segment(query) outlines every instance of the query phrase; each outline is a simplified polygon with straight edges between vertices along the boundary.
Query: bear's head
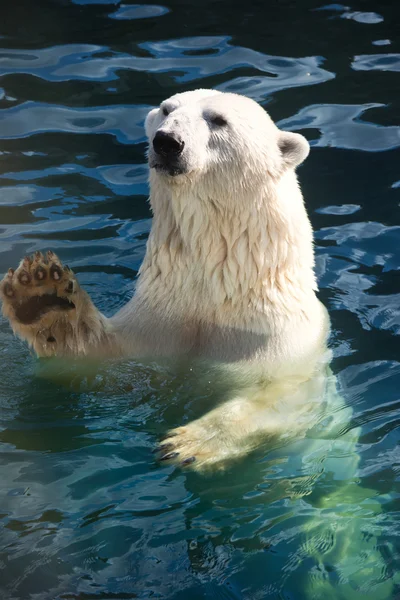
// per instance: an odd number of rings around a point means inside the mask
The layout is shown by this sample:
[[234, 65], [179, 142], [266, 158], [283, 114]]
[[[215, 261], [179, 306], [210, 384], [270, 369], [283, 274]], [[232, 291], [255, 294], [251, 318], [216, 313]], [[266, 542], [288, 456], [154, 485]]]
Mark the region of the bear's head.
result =
[[151, 110], [146, 119], [145, 126], [149, 142], [148, 158], [153, 177], [161, 178], [164, 185], [171, 186], [200, 183], [212, 185], [213, 194], [221, 195], [223, 191], [237, 193], [239, 189], [250, 189], [269, 180], [277, 181], [287, 170], [292, 170], [305, 159], [309, 152], [309, 145], [305, 138], [298, 134], [279, 130], [264, 109], [251, 99], [240, 95], [209, 90], [198, 89], [193, 91], [177, 94], [162, 102], [159, 108]]

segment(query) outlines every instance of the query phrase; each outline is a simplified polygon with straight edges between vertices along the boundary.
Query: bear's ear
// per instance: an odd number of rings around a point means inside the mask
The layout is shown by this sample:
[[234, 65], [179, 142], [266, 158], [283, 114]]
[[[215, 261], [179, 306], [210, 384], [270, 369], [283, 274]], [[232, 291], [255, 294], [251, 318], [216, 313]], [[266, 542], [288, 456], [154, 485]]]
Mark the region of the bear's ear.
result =
[[289, 168], [294, 168], [304, 161], [309, 154], [310, 148], [308, 141], [300, 134], [283, 131], [279, 132], [278, 144], [286, 167]]
[[147, 115], [146, 119], [145, 120], [145, 129], [146, 135], [149, 139], [150, 137], [150, 132], [153, 121], [158, 112], [158, 111], [157, 107], [156, 109], [152, 109]]

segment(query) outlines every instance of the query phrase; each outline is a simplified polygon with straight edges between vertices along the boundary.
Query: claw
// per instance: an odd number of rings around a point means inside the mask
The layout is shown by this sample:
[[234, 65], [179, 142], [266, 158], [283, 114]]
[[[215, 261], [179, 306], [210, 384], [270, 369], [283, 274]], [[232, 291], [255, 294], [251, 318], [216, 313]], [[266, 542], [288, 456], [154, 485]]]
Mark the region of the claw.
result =
[[8, 297], [10, 297], [10, 298], [14, 296], [14, 291], [10, 283], [6, 282], [4, 285], [3, 290], [4, 294]]
[[168, 444], [164, 444], [157, 447], [151, 452], [155, 453], [163, 452], [165, 451], [173, 448], [173, 444], [171, 443], [166, 443]]
[[65, 292], [69, 294], [74, 292], [74, 285], [73, 281], [69, 281], [69, 282], [66, 288], [65, 287]]
[[178, 455], [179, 457], [179, 452], [170, 452], [170, 453], [163, 456], [158, 460], [163, 461], [164, 461], [172, 459], [177, 457]]
[[37, 263], [47, 265], [49, 262], [46, 255], [45, 257], [42, 252], [38, 251], [36, 251], [34, 255], [34, 259], [35, 263]]
[[181, 462], [181, 465], [184, 466], [188, 465], [196, 461], [196, 458], [197, 457], [193, 456], [186, 459]]
[[179, 434], [172, 432], [170, 432], [160, 437], [160, 442], [161, 442], [168, 439], [174, 437]]

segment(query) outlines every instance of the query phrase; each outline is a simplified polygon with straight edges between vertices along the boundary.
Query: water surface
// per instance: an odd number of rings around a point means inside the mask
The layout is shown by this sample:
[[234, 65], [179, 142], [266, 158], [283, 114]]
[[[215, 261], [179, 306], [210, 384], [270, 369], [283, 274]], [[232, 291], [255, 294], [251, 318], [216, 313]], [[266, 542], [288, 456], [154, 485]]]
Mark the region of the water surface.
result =
[[[354, 484], [358, 491], [347, 510], [376, 541], [374, 548], [386, 561], [380, 580], [388, 580], [399, 567], [399, 366], [400, 299], [398, 270], [400, 253], [398, 214], [400, 179], [399, 73], [400, 65], [399, 31], [400, 7], [396, 2], [360, 0], [355, 5], [325, 4], [310, 0], [271, 2], [190, 2], [174, 0], [164, 5], [139, 5], [110, 0], [29, 0], [5, 3], [0, 30], [0, 274], [26, 254], [51, 247], [73, 269], [100, 309], [110, 315], [130, 298], [150, 227], [143, 121], [148, 110], [173, 93], [205, 86], [243, 93], [261, 102], [284, 129], [301, 132], [312, 143], [311, 155], [298, 171], [315, 233], [320, 296], [330, 311], [333, 327], [334, 368], [345, 400], [354, 411], [350, 428], [361, 427], [359, 474]], [[160, 433], [203, 413], [214, 400], [212, 383], [199, 386], [194, 372], [175, 374], [158, 365], [121, 364], [113, 375], [107, 368], [67, 382], [40, 378], [36, 360], [3, 320], [0, 324], [0, 389], [1, 493], [0, 598], [21, 600], [166, 598], [176, 600], [209, 598], [305, 600], [310, 577], [319, 570], [316, 561], [301, 558], [301, 533], [305, 522], [319, 511], [317, 499], [340, 485], [327, 464], [315, 483], [313, 494], [295, 500], [302, 485], [300, 466], [290, 461], [285, 466], [265, 447], [222, 474], [204, 477], [156, 464], [152, 451]], [[329, 576], [337, 599], [341, 597], [343, 580], [332, 564]], [[363, 593], [374, 591], [373, 575], [365, 579]], [[361, 548], [352, 558], [360, 566], [364, 559]], [[392, 598], [400, 593], [395, 583]]]

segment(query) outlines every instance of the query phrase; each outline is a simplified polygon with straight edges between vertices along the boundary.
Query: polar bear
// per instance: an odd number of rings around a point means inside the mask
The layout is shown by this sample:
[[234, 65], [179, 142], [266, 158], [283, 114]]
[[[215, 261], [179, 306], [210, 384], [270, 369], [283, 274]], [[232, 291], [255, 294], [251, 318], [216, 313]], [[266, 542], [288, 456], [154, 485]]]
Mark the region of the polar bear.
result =
[[[326, 360], [326, 344], [330, 326], [327, 312], [316, 296], [312, 230], [294, 170], [309, 154], [309, 144], [300, 134], [280, 131], [261, 106], [248, 98], [236, 94], [200, 89], [175, 95], [148, 114], [145, 127], [149, 142], [150, 202], [154, 217], [145, 255], [133, 299], [110, 319], [105, 318], [96, 308], [73, 274], [51, 251], [23, 259], [16, 271], [10, 268], [0, 286], [4, 314], [16, 334], [27, 340], [39, 356], [148, 357], [155, 359], [165, 356], [207, 360], [230, 365], [231, 374], [240, 372], [240, 381], [268, 381], [272, 409], [260, 425], [255, 416], [259, 411], [259, 400], [252, 403], [237, 398], [200, 423], [179, 431], [174, 443], [170, 439], [163, 446], [165, 460], [196, 461], [196, 466], [217, 462], [229, 455], [245, 452], [248, 443], [239, 443], [232, 431], [239, 428], [241, 439], [256, 432], [271, 433], [288, 428], [287, 416], [280, 413], [274, 405], [284, 395], [303, 397], [313, 387], [321, 388], [321, 366]], [[231, 419], [228, 438], [235, 437], [235, 445], [222, 453], [215, 443], [204, 444], [204, 430], [208, 437], [226, 421], [228, 413]], [[296, 430], [297, 416], [290, 426]], [[250, 395], [259, 398], [253, 388]]]
[[[153, 222], [133, 299], [109, 320], [98, 311], [69, 268], [51, 251], [24, 258], [16, 270], [10, 269], [0, 285], [4, 313], [15, 333], [28, 342], [40, 357], [59, 356], [170, 358], [194, 361], [208, 361], [228, 378], [235, 393], [200, 418], [169, 432], [158, 450], [160, 460], [199, 470], [218, 468], [255, 448], [263, 439], [294, 440], [293, 458], [303, 476], [303, 496], [311, 493], [312, 483], [320, 473], [322, 462], [329, 463], [334, 479], [348, 481], [350, 485], [324, 499], [319, 518], [312, 518], [306, 529], [307, 539], [297, 559], [312, 554], [320, 563], [335, 563], [342, 579], [341, 598], [390, 598], [391, 585], [381, 578], [369, 595], [361, 586], [373, 570], [383, 573], [382, 559], [361, 530], [364, 521], [347, 517], [348, 489], [352, 490], [358, 461], [356, 449], [358, 430], [347, 426], [352, 414], [336, 392], [335, 381], [329, 370], [329, 317], [316, 295], [312, 230], [294, 169], [309, 155], [309, 143], [299, 134], [281, 131], [260, 105], [241, 95], [201, 89], [172, 96], [148, 114], [145, 125], [149, 142], [150, 194]], [[314, 572], [309, 598], [337, 597], [335, 588], [326, 588], [326, 571], [321, 567]], [[349, 574], [349, 558], [362, 549], [368, 557]]]
[[45, 258], [38, 252], [33, 258], [25, 257], [15, 273], [11, 268], [1, 284], [3, 311], [17, 334], [28, 341], [39, 356], [66, 355], [152, 355], [189, 355], [230, 362], [240, 360], [262, 362], [265, 372], [275, 373], [285, 365], [304, 363], [325, 343], [328, 329], [326, 311], [316, 298], [312, 232], [294, 170], [309, 153], [309, 145], [301, 135], [280, 131], [261, 107], [249, 99], [238, 95], [206, 90], [197, 90], [173, 96], [148, 114], [145, 126], [149, 138], [150, 198], [154, 219], [134, 298], [113, 318], [107, 319], [98, 312], [69, 269], [50, 251]]

